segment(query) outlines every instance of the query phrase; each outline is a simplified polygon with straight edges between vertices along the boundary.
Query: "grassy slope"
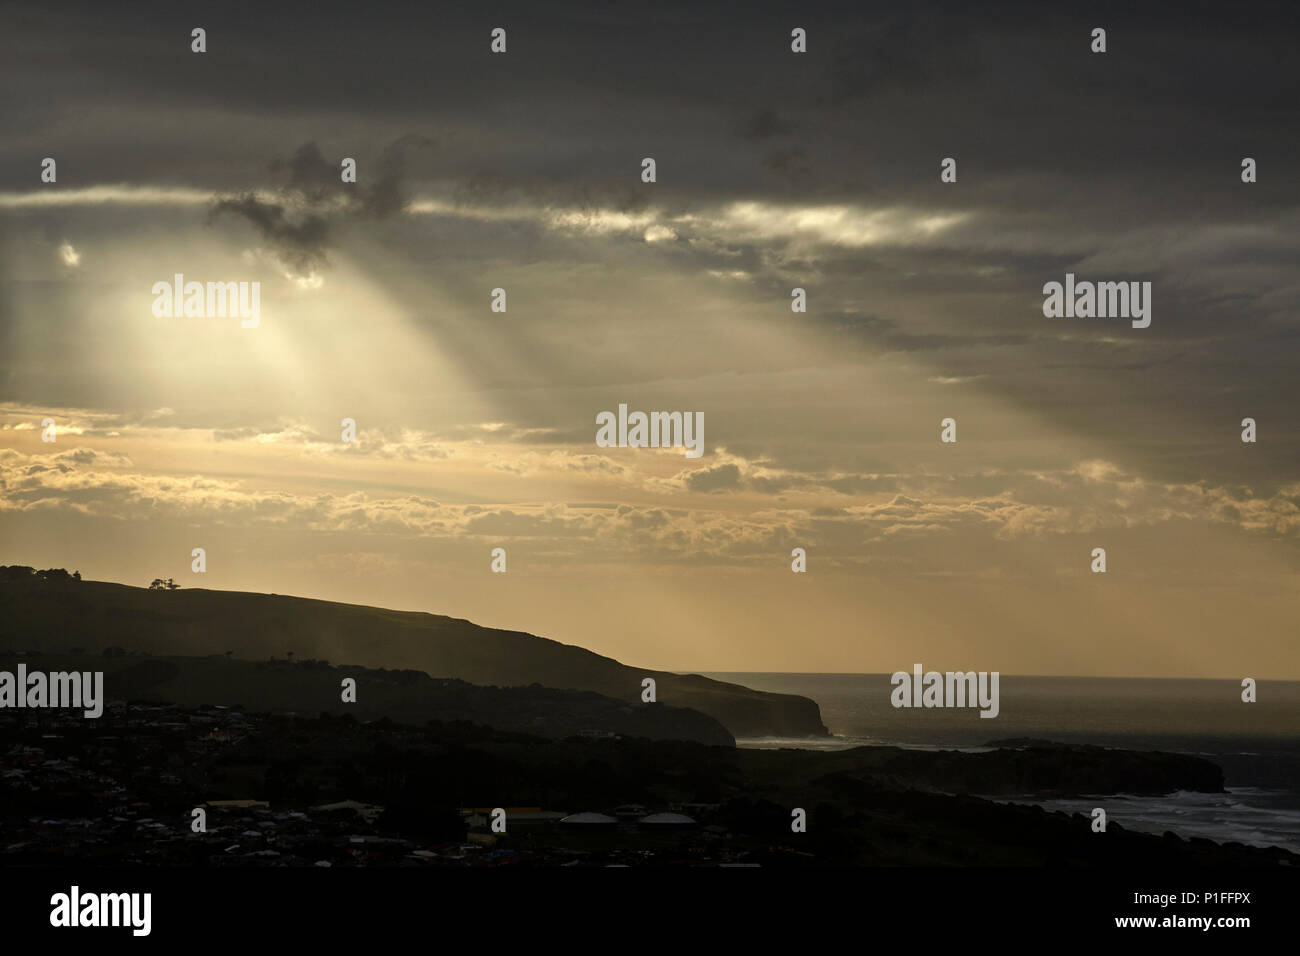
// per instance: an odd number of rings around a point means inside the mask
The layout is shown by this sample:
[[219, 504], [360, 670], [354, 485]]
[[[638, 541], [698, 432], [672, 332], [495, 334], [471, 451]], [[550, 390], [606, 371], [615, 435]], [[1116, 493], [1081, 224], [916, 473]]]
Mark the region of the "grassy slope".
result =
[[34, 583], [0, 584], [0, 647], [56, 653], [76, 646], [93, 652], [112, 645], [162, 655], [198, 656], [232, 651], [236, 658], [257, 660], [287, 655], [370, 667], [407, 668], [484, 685], [523, 686], [535, 683], [554, 688], [593, 691], [619, 700], [640, 703], [643, 677], [655, 677], [659, 703], [694, 709], [713, 717], [737, 737], [825, 734], [817, 705], [807, 698], [767, 693], [704, 678], [629, 667], [585, 649], [520, 632], [491, 629], [449, 617], [266, 594], [189, 589], [156, 591], [103, 582]]

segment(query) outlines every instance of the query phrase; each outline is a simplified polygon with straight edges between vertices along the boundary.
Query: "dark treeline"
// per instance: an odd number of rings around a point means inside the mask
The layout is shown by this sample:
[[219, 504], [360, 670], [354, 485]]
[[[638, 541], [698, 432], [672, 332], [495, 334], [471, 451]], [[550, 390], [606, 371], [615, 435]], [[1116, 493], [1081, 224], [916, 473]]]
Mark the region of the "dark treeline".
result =
[[54, 582], [81, 581], [80, 571], [69, 572], [62, 568], [54, 568], [43, 570], [38, 570], [29, 566], [0, 566], [0, 583], [25, 582], [36, 580]]

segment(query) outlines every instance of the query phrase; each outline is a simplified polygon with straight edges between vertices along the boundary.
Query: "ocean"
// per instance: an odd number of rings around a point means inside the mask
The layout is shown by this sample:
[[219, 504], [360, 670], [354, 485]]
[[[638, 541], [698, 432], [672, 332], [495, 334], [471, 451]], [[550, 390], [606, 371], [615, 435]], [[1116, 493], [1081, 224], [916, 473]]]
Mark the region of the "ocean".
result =
[[[803, 695], [818, 702], [831, 739], [762, 738], [737, 741], [740, 746], [833, 749], [870, 745], [925, 749], [985, 750], [995, 740], [1024, 737], [1135, 750], [1154, 750], [1202, 756], [1222, 767], [1227, 794], [1175, 793], [1166, 797], [1108, 796], [1106, 802], [1108, 819], [1134, 830], [1268, 846], [1277, 845], [1300, 854], [1300, 681], [1258, 681], [1256, 703], [1242, 703], [1239, 680], [1207, 680], [1000, 676], [1000, 712], [996, 718], [980, 718], [978, 708], [893, 708], [890, 702], [890, 674], [804, 674], [707, 672], [705, 676], [766, 691]], [[1027, 796], [997, 799], [1086, 814], [1098, 803], [1087, 798], [1048, 800]]]

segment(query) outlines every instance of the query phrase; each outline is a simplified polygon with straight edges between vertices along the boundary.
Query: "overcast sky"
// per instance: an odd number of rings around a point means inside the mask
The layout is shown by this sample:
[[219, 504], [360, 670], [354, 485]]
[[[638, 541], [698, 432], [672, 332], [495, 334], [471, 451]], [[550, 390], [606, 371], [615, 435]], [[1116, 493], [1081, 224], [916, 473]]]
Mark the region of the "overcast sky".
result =
[[[633, 664], [695, 670], [893, 671], [913, 665], [1010, 673], [1300, 678], [1295, 602], [1300, 579], [1299, 176], [1294, 4], [1000, 5], [800, 5], [422, 4], [388, 15], [382, 5], [128, 4], [10, 4], [0, 53], [0, 563], [74, 567], [92, 579], [285, 593], [443, 613], [583, 645]], [[1119, 319], [1043, 317], [1043, 285], [1072, 273], [1082, 280], [1151, 282], [1151, 327]], [[703, 412], [705, 451], [597, 447], [595, 416], [618, 408]], [[261, 321], [154, 316], [153, 283], [187, 280], [260, 282]], [[490, 572], [491, 548], [506, 548], [508, 573]], [[207, 549], [208, 573], [190, 573], [193, 547]], [[341, 419], [356, 419], [359, 443], [341, 442]], [[492, 28], [507, 30], [507, 52], [489, 52]], [[794, 547], [807, 549], [807, 574], [790, 571]], [[790, 51], [792, 28], [807, 30], [807, 53]], [[1107, 53], [1091, 53], [1093, 27], [1106, 28]], [[206, 29], [207, 53], [191, 53], [192, 28]], [[1257, 160], [1258, 182], [1242, 183], [1242, 158]], [[343, 158], [356, 159], [357, 183], [340, 182]], [[57, 160], [57, 182], [40, 182], [43, 158]], [[943, 158], [957, 160], [957, 182], [940, 182]], [[807, 313], [791, 312], [793, 288], [807, 290]], [[1258, 422], [1258, 442], [1241, 442], [1244, 417]], [[939, 441], [946, 417], [957, 420], [957, 443]], [[1089, 570], [1096, 547], [1107, 549], [1106, 574]], [[492, 289], [506, 289], [507, 312], [490, 310]], [[655, 158], [657, 182], [641, 182], [643, 158]], [[41, 441], [44, 418], [56, 419], [57, 441]]]

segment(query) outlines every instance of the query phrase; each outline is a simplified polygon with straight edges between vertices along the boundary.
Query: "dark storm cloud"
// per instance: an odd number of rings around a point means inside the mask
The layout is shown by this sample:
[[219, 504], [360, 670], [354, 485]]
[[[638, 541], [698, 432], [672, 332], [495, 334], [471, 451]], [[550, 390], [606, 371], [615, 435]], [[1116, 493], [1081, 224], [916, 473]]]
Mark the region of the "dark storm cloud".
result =
[[324, 201], [340, 182], [339, 169], [325, 159], [315, 141], [301, 145], [290, 158], [274, 160], [269, 166], [273, 172], [288, 172], [288, 180], [284, 188], [291, 192], [295, 192], [312, 201], [319, 202]]
[[430, 150], [436, 145], [432, 138], [416, 134], [407, 134], [387, 145], [381, 153], [376, 164], [379, 175], [354, 193], [357, 212], [364, 217], [384, 218], [403, 211], [408, 201], [404, 184], [408, 168], [408, 158], [414, 153]]
[[255, 227], [287, 268], [297, 275], [306, 275], [325, 264], [329, 235], [329, 227], [324, 217], [317, 214], [306, 214], [294, 220], [282, 205], [264, 201], [250, 195], [215, 200], [209, 221], [214, 221], [224, 213], [232, 213], [245, 219]]
[[302, 144], [289, 159], [277, 159], [270, 164], [271, 171], [288, 177], [279, 191], [284, 201], [265, 200], [250, 193], [215, 199], [208, 219], [213, 222], [226, 212], [242, 217], [254, 226], [284, 264], [295, 275], [306, 275], [327, 264], [327, 252], [332, 240], [332, 223], [342, 219], [382, 219], [402, 211], [408, 202], [401, 184], [407, 151], [433, 145], [428, 138], [408, 134], [387, 146], [376, 161], [377, 175], [355, 183], [342, 183], [341, 168], [326, 160], [316, 142]]
[[[1123, 421], [1153, 449], [1162, 434], [1209, 441], [1187, 412], [1220, 427], [1251, 410], [1262, 420], [1285, 421], [1295, 406], [1298, 193], [1294, 3], [976, 4], [956, 1], [900, 5], [659, 3], [651, 12], [580, 3], [474, 6], [317, 4], [206, 8], [195, 14], [164, 4], [125, 5], [107, 17], [99, 3], [23, 7], [0, 41], [13, 88], [41, 93], [0, 100], [0, 172], [13, 189], [34, 182], [34, 157], [58, 152], [62, 184], [182, 182], [219, 193], [218, 211], [246, 220], [295, 273], [319, 268], [353, 225], [383, 218], [388, 245], [367, 264], [437, 274], [446, 294], [481, 300], [482, 263], [538, 267], [531, 301], [569, 309], [560, 292], [594, 267], [670, 289], [681, 275], [744, 273], [718, 293], [748, 320], [766, 324], [797, 284], [809, 287], [813, 304], [801, 327], [828, 334], [844, 364], [886, 356], [927, 365], [921, 374], [977, 386], [1028, 409], [1050, 405], [1064, 425], [1101, 438]], [[476, 381], [513, 386], [655, 378], [660, 372], [619, 352], [628, 330], [596, 301], [581, 302], [603, 318], [578, 330], [558, 319], [542, 333], [521, 322], [500, 340], [481, 330], [460, 350], [443, 328], [440, 341]], [[817, 212], [840, 205], [967, 217], [926, 241], [863, 243], [699, 226], [735, 200]], [[1143, 335], [1041, 317], [1041, 286], [1069, 271], [1097, 278], [1153, 280], [1157, 318]], [[434, 190], [465, 206], [695, 216], [651, 249], [635, 231], [592, 239], [549, 233], [543, 215], [521, 220], [395, 216], [407, 200]], [[1275, 430], [1254, 459], [1281, 466], [1297, 446]], [[189, 53], [189, 28], [202, 21], [209, 29], [209, 53]], [[1260, 182], [1245, 187], [1237, 173], [1242, 155], [1260, 159]], [[507, 55], [488, 53], [488, 30], [500, 24], [510, 31]], [[537, 361], [502, 372], [499, 355], [513, 345]], [[425, 290], [414, 284], [392, 295], [421, 316]], [[337, 182], [340, 157], [359, 159], [356, 189]], [[809, 53], [789, 53], [792, 26], [808, 29]], [[639, 183], [639, 161], [658, 158], [659, 183]], [[939, 183], [939, 159], [958, 159], [958, 183]], [[1089, 32], [1106, 27], [1110, 52], [1091, 54]], [[1178, 454], [1157, 462], [1184, 475], [1196, 456]], [[512, 416], [542, 427], [568, 427], [522, 408]], [[728, 362], [690, 354], [690, 375]], [[594, 356], [590, 340], [614, 343]], [[435, 138], [437, 150], [410, 147]]]
[[[654, 153], [663, 167], [655, 199], [670, 203], [766, 194], [778, 199], [843, 198], [933, 203], [1053, 205], [1080, 197], [1071, 210], [1113, 225], [1141, 221], [1140, 198], [1180, 215], [1175, 201], [1207, 176], [1226, 176], [1245, 146], [1271, 158], [1257, 194], [1276, 188], [1295, 167], [1294, 6], [1270, 3], [1188, 8], [1186, 4], [1072, 5], [1005, 3], [986, 9], [955, 1], [891, 6], [834, 3], [803, 11], [784, 4], [658, 4], [652, 15], [579, 3], [494, 5], [489, 13], [466, 7], [371, 5], [361, 19], [351, 3], [207, 8], [188, 15], [158, 3], [120, 7], [107, 19], [100, 4], [61, 4], [57, 13], [27, 12], [0, 39], [0, 49], [17, 88], [41, 88], [39, 111], [28, 97], [10, 97], [0, 108], [11, 143], [0, 147], [0, 172], [24, 179], [34, 150], [58, 146], [73, 156], [93, 141], [94, 156], [77, 157], [81, 181], [174, 181], [203, 173], [234, 192], [261, 186], [265, 155], [282, 155], [285, 137], [322, 143], [325, 155], [355, 155], [365, 144], [411, 134], [439, 137], [439, 155], [412, 165], [409, 176], [551, 192], [559, 203], [583, 188], [603, 202], [606, 188], [634, 182], [640, 158]], [[961, 161], [961, 186], [936, 196], [937, 160], [951, 154]], [[1242, 204], [1240, 195], [1201, 188], [1196, 207], [1208, 212]], [[1098, 57], [1088, 51], [1088, 30], [1104, 20], [1112, 51]], [[188, 28], [201, 20], [209, 30], [209, 53], [189, 53]], [[509, 53], [488, 53], [488, 30], [499, 23], [509, 30]], [[809, 30], [809, 53], [789, 52], [789, 30], [796, 24]], [[152, 125], [168, 115], [166, 137], [153, 136]], [[1107, 201], [1085, 201], [1099, 187]]]

